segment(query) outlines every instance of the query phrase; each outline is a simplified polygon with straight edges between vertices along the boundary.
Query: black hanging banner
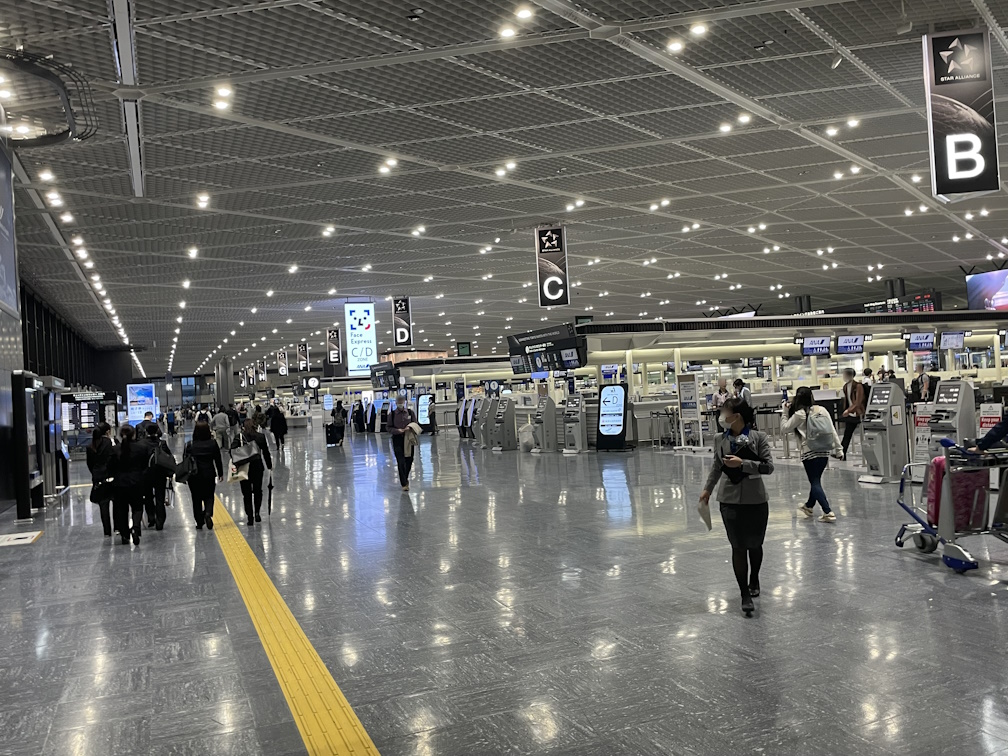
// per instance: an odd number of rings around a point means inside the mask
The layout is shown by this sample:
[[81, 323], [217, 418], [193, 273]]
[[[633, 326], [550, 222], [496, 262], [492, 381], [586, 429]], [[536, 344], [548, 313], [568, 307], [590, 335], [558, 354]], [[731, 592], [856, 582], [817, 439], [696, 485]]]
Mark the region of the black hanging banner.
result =
[[277, 352], [278, 375], [281, 377], [287, 377], [289, 374], [289, 367], [288, 356], [286, 350], [281, 350]]
[[410, 297], [393, 297], [393, 345], [396, 347], [411, 347], [413, 344], [413, 338]]
[[570, 304], [567, 263], [566, 230], [564, 226], [543, 228], [536, 229], [536, 248], [539, 301], [540, 307], [566, 306]]
[[327, 364], [332, 365], [336, 365], [341, 364], [341, 347], [340, 330], [337, 328], [331, 328], [327, 330]]
[[298, 368], [298, 372], [308, 372], [310, 368], [308, 344], [303, 342], [297, 345]]
[[267, 382], [267, 366], [265, 360], [261, 360], [257, 362], [258, 376], [258, 382], [263, 383]]
[[933, 196], [945, 202], [951, 201], [953, 195], [973, 194], [997, 191], [1000, 187], [998, 152], [989, 32], [977, 29], [955, 33], [945, 32], [923, 36], [925, 85], [927, 97], [932, 184]]
[[246, 379], [246, 385], [250, 388], [255, 386], [255, 372], [254, 367], [247, 367], [245, 371]]

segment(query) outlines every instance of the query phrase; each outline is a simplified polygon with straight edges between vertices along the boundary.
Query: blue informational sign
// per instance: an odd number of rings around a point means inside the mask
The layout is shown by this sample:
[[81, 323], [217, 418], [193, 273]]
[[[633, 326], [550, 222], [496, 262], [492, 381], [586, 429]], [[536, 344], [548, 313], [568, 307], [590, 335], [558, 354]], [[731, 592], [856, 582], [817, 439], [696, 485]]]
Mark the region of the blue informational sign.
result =
[[837, 354], [841, 355], [862, 354], [864, 346], [864, 335], [848, 335], [846, 336], [838, 336]]
[[331, 412], [333, 408], [333, 397], [329, 394], [325, 394], [323, 397], [323, 406], [325, 411]]
[[916, 352], [931, 351], [934, 347], [935, 334], [930, 333], [911, 333], [909, 341], [909, 350]]
[[803, 338], [802, 351], [802, 356], [821, 356], [830, 354], [830, 346], [831, 336], [812, 336]]
[[143, 421], [145, 413], [149, 412], [154, 413], [156, 418], [157, 406], [154, 383], [127, 385], [127, 419], [130, 425], [135, 425]]

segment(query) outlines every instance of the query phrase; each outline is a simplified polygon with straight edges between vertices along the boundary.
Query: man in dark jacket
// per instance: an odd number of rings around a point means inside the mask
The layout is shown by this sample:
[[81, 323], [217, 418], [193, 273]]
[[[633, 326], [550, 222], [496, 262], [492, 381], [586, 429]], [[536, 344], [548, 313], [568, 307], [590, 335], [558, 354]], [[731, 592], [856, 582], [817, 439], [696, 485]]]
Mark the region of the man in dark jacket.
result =
[[409, 491], [409, 476], [414, 458], [405, 454], [405, 432], [408, 425], [416, 422], [416, 418], [412, 410], [407, 407], [405, 397], [399, 394], [396, 398], [395, 408], [388, 423], [388, 427], [392, 438], [393, 449], [397, 464], [399, 479], [403, 491]]
[[144, 505], [147, 516], [147, 527], [162, 531], [166, 518], [166, 504], [167, 486], [170, 475], [167, 471], [152, 464], [155, 452], [159, 449], [175, 462], [174, 458], [162, 436], [159, 426], [154, 423], [146, 427], [147, 437], [137, 443], [143, 445], [149, 461], [145, 485], [147, 486]]
[[143, 420], [135, 427], [137, 440], [146, 438], [148, 432], [147, 429], [150, 425], [157, 425], [154, 420], [154, 414], [151, 412], [146, 412]]
[[[123, 545], [129, 543], [131, 534], [134, 545], [139, 545], [145, 493], [145, 479], [149, 457], [143, 445], [136, 440], [136, 430], [128, 424], [120, 428], [121, 441], [112, 460], [113, 481], [113, 527], [121, 536]], [[132, 514], [132, 526], [129, 524]]]

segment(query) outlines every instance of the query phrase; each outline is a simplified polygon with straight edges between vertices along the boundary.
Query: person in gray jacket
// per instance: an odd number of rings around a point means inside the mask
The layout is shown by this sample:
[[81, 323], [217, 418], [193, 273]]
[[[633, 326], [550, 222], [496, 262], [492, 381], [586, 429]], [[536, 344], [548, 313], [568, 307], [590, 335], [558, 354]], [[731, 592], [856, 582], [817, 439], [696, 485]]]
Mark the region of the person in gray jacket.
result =
[[763, 557], [763, 545], [768, 519], [768, 496], [762, 478], [774, 471], [771, 448], [766, 434], [753, 428], [755, 413], [747, 403], [737, 397], [726, 401], [720, 410], [719, 421], [725, 432], [715, 438], [713, 463], [700, 499], [701, 506], [707, 504], [715, 485], [720, 481], [720, 486], [717, 493], [721, 514], [732, 549], [732, 564], [741, 594], [741, 609], [749, 617], [754, 610], [753, 598], [760, 594], [759, 573]]

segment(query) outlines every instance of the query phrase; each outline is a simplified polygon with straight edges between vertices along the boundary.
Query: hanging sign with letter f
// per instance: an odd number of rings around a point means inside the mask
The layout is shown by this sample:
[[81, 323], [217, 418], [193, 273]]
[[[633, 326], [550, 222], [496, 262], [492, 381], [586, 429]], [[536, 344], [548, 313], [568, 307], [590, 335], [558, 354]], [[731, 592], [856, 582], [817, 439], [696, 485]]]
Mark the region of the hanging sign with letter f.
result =
[[932, 187], [934, 196], [944, 202], [965, 198], [957, 195], [973, 195], [999, 190], [1000, 182], [989, 33], [985, 29], [954, 33], [929, 34], [923, 37], [925, 82], [927, 98]]
[[540, 307], [566, 306], [570, 304], [569, 286], [567, 264], [566, 231], [564, 226], [536, 229], [536, 248], [539, 301]]

